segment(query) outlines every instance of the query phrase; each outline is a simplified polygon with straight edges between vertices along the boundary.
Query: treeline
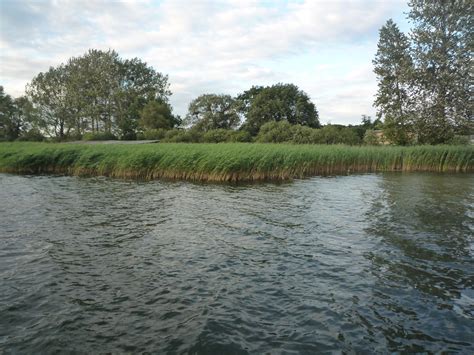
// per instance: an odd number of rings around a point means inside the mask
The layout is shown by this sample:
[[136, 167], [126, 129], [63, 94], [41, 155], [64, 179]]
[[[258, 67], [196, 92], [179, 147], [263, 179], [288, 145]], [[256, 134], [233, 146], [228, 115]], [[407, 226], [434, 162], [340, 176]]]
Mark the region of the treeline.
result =
[[453, 0], [449, 1], [429, 0], [413, 0], [409, 2], [410, 10], [407, 16], [412, 25], [412, 31], [406, 36], [391, 19], [381, 28], [378, 49], [374, 61], [374, 71], [378, 78], [378, 90], [375, 102], [378, 117], [384, 121], [384, 134], [389, 141], [395, 144], [404, 145], [416, 143], [423, 144], [434, 144], [450, 142], [458, 135], [473, 134], [472, 71], [472, 51], [474, 47], [474, 2], [470, 0]]
[[237, 142], [280, 143], [307, 144], [335, 144], [358, 145], [362, 144], [373, 145], [384, 144], [383, 139], [376, 135], [376, 128], [381, 127], [381, 122], [376, 120], [373, 123], [369, 117], [363, 115], [362, 119], [363, 123], [359, 125], [352, 125], [348, 126], [338, 125], [326, 125], [319, 128], [312, 128], [307, 125], [297, 124], [292, 124], [286, 120], [278, 121], [270, 121], [262, 124], [256, 135], [252, 135], [243, 125], [240, 129], [212, 128], [207, 130], [203, 130], [199, 127], [194, 126], [185, 130], [177, 128], [169, 130], [163, 129], [150, 129], [139, 135], [139, 139], [146, 139], [159, 140], [163, 142], [206, 143]]
[[334, 143], [357, 144], [362, 142], [366, 130], [381, 124], [380, 120], [372, 123], [369, 117], [364, 116], [362, 124], [357, 126], [328, 125], [324, 127], [320, 125], [318, 112], [308, 95], [293, 84], [278, 84], [266, 87], [254, 86], [237, 96], [210, 94], [201, 95], [191, 102], [185, 118], [173, 115], [168, 99], [171, 94], [167, 76], [157, 72], [138, 59], [122, 60], [115, 51], [91, 50], [83, 56], [71, 59], [66, 63], [39, 74], [27, 85], [26, 96], [14, 100], [0, 88], [0, 104], [3, 111], [0, 128], [4, 140], [40, 140], [47, 136], [59, 141], [69, 140], [154, 139], [170, 142], [254, 142]]
[[46, 72], [38, 74], [26, 87], [26, 96], [14, 101], [1, 90], [1, 108], [6, 114], [2, 116], [0, 128], [5, 138], [29, 137], [40, 133], [59, 140], [72, 139], [79, 139], [87, 134], [100, 134], [111, 137], [118, 136], [124, 139], [135, 139], [137, 130], [140, 124], [140, 114], [149, 104], [160, 112], [170, 128], [179, 122], [179, 118], [173, 116], [168, 102], [169, 92], [168, 78], [137, 58], [124, 60], [114, 51], [89, 50], [85, 55], [69, 59], [67, 63], [51, 68]]
[[0, 133], [4, 140], [43, 140], [47, 137], [59, 141], [71, 140], [150, 139], [168, 142], [186, 142], [190, 143], [209, 142], [261, 142], [309, 144], [380, 144], [380, 138], [371, 134], [373, 130], [382, 128], [382, 122], [363, 115], [361, 124], [353, 126], [331, 125], [321, 126], [317, 109], [307, 94], [292, 84], [278, 84], [266, 87], [254, 86], [237, 96], [209, 94], [199, 96], [190, 103], [187, 115], [183, 119], [173, 114], [168, 99], [171, 94], [166, 76], [156, 72], [138, 59], [122, 60], [116, 52], [91, 50], [83, 56], [69, 60], [68, 64], [59, 66], [37, 76], [29, 83], [24, 97], [13, 99], [0, 88], [0, 104], [2, 115], [0, 121]]
[[344, 144], [375, 144], [388, 143], [400, 145], [452, 143], [464, 143], [473, 131], [471, 87], [472, 83], [471, 53], [474, 46], [473, 17], [473, 2], [464, 0], [446, 1], [413, 0], [409, 2], [410, 10], [409, 15], [413, 28], [408, 36], [402, 33], [391, 19], [381, 28], [377, 54], [373, 62], [378, 81], [378, 90], [374, 104], [377, 109], [377, 118], [374, 122], [368, 117], [364, 116], [361, 124], [355, 126], [321, 125], [317, 108], [306, 93], [293, 84], [278, 84], [266, 87], [254, 86], [236, 96], [212, 94], [201, 95], [192, 101], [184, 118], [174, 115], [169, 102], [170, 93], [168, 78], [137, 58], [123, 59], [114, 51], [90, 50], [82, 56], [71, 58], [67, 62], [38, 75], [26, 86], [26, 96], [13, 99], [0, 88], [0, 140], [40, 140], [46, 137], [59, 141], [85, 139], [157, 139], [170, 142], [212, 142], [239, 141]]

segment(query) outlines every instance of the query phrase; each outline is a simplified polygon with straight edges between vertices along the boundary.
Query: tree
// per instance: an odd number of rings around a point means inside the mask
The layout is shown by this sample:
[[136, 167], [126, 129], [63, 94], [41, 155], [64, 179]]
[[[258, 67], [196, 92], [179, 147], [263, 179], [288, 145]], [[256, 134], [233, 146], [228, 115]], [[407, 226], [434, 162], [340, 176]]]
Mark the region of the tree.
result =
[[167, 103], [156, 100], [153, 100], [148, 102], [140, 112], [140, 116], [139, 125], [144, 129], [170, 129], [179, 123], [176, 118], [172, 115], [171, 108]]
[[186, 120], [186, 122], [196, 129], [204, 131], [223, 128], [224, 129], [232, 129], [237, 127], [240, 121], [237, 109], [237, 102], [229, 95], [224, 95], [206, 94], [198, 97], [190, 103]]
[[244, 119], [247, 117], [249, 110], [253, 101], [258, 94], [265, 89], [263, 86], [252, 86], [251, 88], [247, 90], [240, 94], [236, 97], [238, 109], [240, 114], [241, 114]]
[[266, 87], [262, 89], [258, 88], [251, 100], [248, 110], [247, 119], [244, 125], [245, 129], [254, 135], [257, 134], [260, 128], [264, 123], [274, 121], [287, 121], [291, 124], [297, 124], [306, 125], [314, 128], [319, 127], [319, 119], [317, 110], [306, 93], [298, 89], [298, 87], [292, 84], [277, 84], [270, 87]]
[[80, 134], [87, 130], [91, 130], [93, 133], [104, 132], [111, 133], [113, 117], [116, 117], [116, 106], [114, 100], [120, 88], [120, 59], [118, 53], [112, 50], [104, 51], [91, 49], [85, 54], [79, 57], [74, 57], [69, 60], [66, 66], [68, 83], [67, 87], [68, 101], [69, 107], [75, 111], [76, 116], [75, 127], [76, 131]]
[[72, 134], [81, 135], [87, 132], [117, 134], [126, 139], [133, 139], [136, 134], [140, 113], [148, 102], [158, 100], [166, 104], [171, 93], [169, 90], [168, 77], [156, 71], [138, 58], [122, 60], [116, 51], [90, 50], [82, 56], [70, 58], [67, 64], [62, 64], [54, 68], [50, 68], [48, 72], [38, 74], [27, 87], [28, 96], [38, 110], [44, 130], [60, 139], [66, 138]]
[[70, 130], [74, 124], [73, 108], [69, 103], [70, 99], [68, 87], [68, 80], [67, 69], [63, 64], [56, 68], [50, 67], [47, 72], [38, 74], [26, 88], [26, 92], [28, 97], [35, 106], [38, 111], [40, 118], [40, 127], [47, 132], [50, 136], [54, 136], [61, 139], [68, 135]]
[[372, 116], [370, 116], [363, 114], [361, 117], [361, 124], [355, 125], [349, 125], [348, 128], [352, 129], [356, 134], [359, 138], [360, 140], [364, 140], [363, 139], [367, 130], [373, 129], [377, 129], [378, 130], [383, 128], [383, 124], [380, 118], [376, 118], [373, 122], [371, 117]]
[[379, 139], [374, 130], [372, 129], [370, 129], [366, 131], [364, 135], [363, 142], [366, 145], [379, 145], [380, 143]]
[[14, 99], [9, 95], [5, 94], [2, 86], [0, 86], [0, 140], [14, 140], [19, 138], [29, 132], [33, 132], [38, 136], [40, 133], [37, 124], [37, 117], [36, 112], [31, 102], [24, 96]]
[[262, 143], [277, 143], [288, 142], [292, 140], [293, 134], [292, 129], [292, 125], [288, 121], [285, 120], [281, 121], [271, 121], [267, 122], [261, 126], [258, 134], [255, 141]]
[[0, 140], [13, 140], [17, 138], [19, 134], [20, 128], [20, 124], [14, 121], [14, 117], [15, 109], [14, 101], [11, 96], [5, 93], [3, 86], [0, 86]]
[[116, 123], [122, 137], [133, 137], [138, 126], [138, 121], [140, 117], [140, 113], [149, 101], [157, 100], [168, 105], [168, 97], [172, 94], [169, 89], [168, 76], [161, 74], [141, 60], [137, 58], [128, 60], [120, 61], [120, 89], [115, 98], [115, 103], [118, 110], [117, 112]]
[[413, 73], [413, 65], [409, 50], [410, 45], [408, 39], [399, 29], [390, 18], [380, 30], [380, 34], [377, 53], [373, 61], [374, 67], [374, 71], [377, 76], [378, 82], [378, 89], [374, 105], [377, 107], [377, 115], [378, 119], [384, 119], [385, 128], [384, 132], [388, 139], [394, 143], [404, 145], [409, 142], [409, 131], [411, 128], [410, 122], [411, 116], [410, 87], [411, 77]]
[[416, 67], [415, 75], [417, 110], [419, 114], [415, 121], [415, 130], [419, 142], [433, 144], [446, 142], [456, 134], [466, 134], [473, 128], [472, 111], [472, 102], [470, 90], [472, 86], [472, 62], [471, 55], [474, 44], [473, 21], [474, 3], [469, 0], [459, 0], [443, 1], [413, 0], [409, 2], [410, 9], [409, 18], [413, 25], [412, 36], [414, 47], [413, 55]]

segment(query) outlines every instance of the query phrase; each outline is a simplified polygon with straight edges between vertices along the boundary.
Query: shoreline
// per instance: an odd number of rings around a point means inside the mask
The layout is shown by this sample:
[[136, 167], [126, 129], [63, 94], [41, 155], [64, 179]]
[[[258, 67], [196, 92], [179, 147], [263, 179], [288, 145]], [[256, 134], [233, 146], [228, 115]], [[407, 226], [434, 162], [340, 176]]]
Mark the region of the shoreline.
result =
[[0, 172], [22, 174], [54, 174], [84, 176], [103, 176], [117, 178], [144, 180], [153, 180], [157, 179], [220, 182], [285, 181], [295, 179], [316, 176], [385, 172], [474, 172], [474, 146], [412, 146], [408, 147], [388, 146], [301, 145], [242, 143], [198, 144], [174, 143], [142, 144], [103, 144], [38, 143], [12, 142], [14, 143], [0, 143]]

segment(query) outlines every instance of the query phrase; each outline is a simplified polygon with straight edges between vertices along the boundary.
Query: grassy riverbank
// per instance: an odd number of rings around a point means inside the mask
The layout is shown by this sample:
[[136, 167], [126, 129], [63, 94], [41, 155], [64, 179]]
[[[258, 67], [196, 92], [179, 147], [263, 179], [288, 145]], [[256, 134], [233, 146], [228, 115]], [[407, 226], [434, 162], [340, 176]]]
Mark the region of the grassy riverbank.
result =
[[122, 145], [114, 144], [96, 145], [37, 143], [0, 143], [0, 172], [36, 174], [43, 173], [51, 173], [75, 175], [98, 175], [123, 178], [152, 179], [161, 178], [208, 181], [234, 181], [285, 180], [310, 176], [364, 172], [395, 171], [474, 172], [474, 148], [469, 146], [360, 147], [331, 145], [248, 144], [243, 143], [223, 144], [162, 144]]

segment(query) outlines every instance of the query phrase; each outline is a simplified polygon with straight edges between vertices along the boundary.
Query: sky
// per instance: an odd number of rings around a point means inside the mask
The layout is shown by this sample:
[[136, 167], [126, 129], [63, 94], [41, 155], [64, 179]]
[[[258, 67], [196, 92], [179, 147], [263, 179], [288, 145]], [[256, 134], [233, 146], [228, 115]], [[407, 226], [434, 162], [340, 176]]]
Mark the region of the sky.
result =
[[321, 123], [358, 124], [362, 114], [376, 116], [372, 105], [377, 88], [372, 62], [377, 49], [378, 31], [390, 17], [405, 31], [409, 30], [406, 1], [392, 0], [276, 0], [272, 1], [242, 0], [137, 0], [133, 1], [97, 0], [42, 1], [0, 0], [0, 85], [4, 86], [5, 92], [15, 97], [23, 95], [26, 84], [38, 73], [67, 61], [69, 57], [82, 55], [89, 49], [115, 49], [122, 58], [138, 57], [162, 73], [168, 75], [172, 95], [170, 99], [174, 113], [184, 116], [191, 101], [199, 95], [210, 93], [235, 95], [255, 85], [270, 85], [278, 83], [292, 83], [308, 94], [318, 109]]

